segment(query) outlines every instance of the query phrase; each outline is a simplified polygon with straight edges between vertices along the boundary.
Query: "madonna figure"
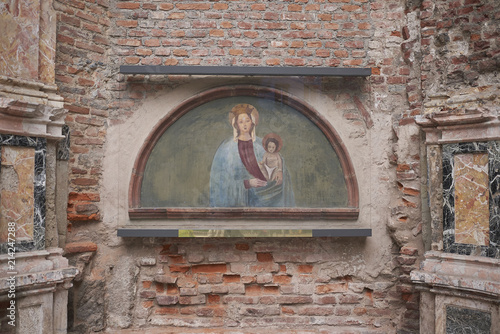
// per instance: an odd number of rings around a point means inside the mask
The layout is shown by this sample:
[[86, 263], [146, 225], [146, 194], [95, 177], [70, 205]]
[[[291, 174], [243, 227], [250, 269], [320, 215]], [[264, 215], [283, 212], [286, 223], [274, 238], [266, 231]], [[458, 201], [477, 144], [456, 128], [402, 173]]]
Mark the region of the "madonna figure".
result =
[[289, 174], [283, 160], [281, 164], [281, 170], [276, 171], [275, 176], [270, 180], [265, 179], [258, 162], [262, 161], [265, 153], [261, 138], [256, 137], [255, 132], [259, 119], [258, 111], [250, 104], [237, 104], [229, 113], [229, 121], [233, 129], [233, 136], [223, 141], [215, 153], [210, 174], [210, 207], [291, 207], [295, 206], [294, 196]]

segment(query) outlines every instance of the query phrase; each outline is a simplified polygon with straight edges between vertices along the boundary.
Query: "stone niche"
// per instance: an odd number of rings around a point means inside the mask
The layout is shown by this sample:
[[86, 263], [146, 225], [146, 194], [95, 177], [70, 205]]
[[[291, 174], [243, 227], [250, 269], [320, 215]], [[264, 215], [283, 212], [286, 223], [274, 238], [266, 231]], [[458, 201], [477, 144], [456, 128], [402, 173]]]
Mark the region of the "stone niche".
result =
[[0, 333], [66, 333], [68, 292], [77, 269], [68, 265], [68, 260], [63, 256], [65, 217], [67, 198], [56, 199], [56, 186], [67, 184], [67, 176], [64, 172], [67, 156], [64, 145], [65, 133], [63, 99], [57, 93], [54, 68], [56, 25], [55, 14], [51, 0], [35, 0], [31, 1], [10, 1], [0, 6], [0, 54], [7, 55], [0, 60]]
[[[425, 132], [427, 156], [429, 211], [428, 234], [431, 240], [420, 269], [411, 273], [412, 280], [421, 291], [420, 320], [420, 329], [422, 333], [454, 333], [465, 328], [471, 333], [500, 333], [500, 241], [499, 198], [500, 156], [500, 124], [497, 115], [493, 112], [470, 107], [461, 112], [450, 113], [430, 112], [418, 118], [417, 122]], [[441, 103], [445, 106], [454, 100], [441, 97]]]

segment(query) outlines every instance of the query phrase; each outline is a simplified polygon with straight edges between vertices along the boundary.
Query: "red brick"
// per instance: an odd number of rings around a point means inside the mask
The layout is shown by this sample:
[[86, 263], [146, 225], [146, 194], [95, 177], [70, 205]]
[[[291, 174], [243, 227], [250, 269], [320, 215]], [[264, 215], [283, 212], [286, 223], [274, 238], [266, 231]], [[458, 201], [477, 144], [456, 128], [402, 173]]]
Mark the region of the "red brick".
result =
[[144, 291], [140, 292], [140, 297], [146, 299], [152, 299], [156, 297], [156, 293], [153, 291]]
[[257, 260], [260, 262], [271, 262], [273, 261], [273, 257], [271, 253], [257, 253]]
[[251, 10], [254, 11], [262, 11], [266, 10], [266, 4], [262, 3], [258, 3], [260, 4], [252, 4], [251, 6]]
[[342, 304], [357, 304], [362, 298], [362, 296], [358, 295], [351, 294], [347, 294], [342, 296], [339, 298], [339, 303]]
[[301, 12], [303, 8], [302, 5], [296, 4], [292, 4], [288, 5], [288, 11], [295, 12]]
[[312, 297], [310, 296], [279, 296], [277, 299], [277, 303], [282, 304], [309, 304], [313, 302]]
[[227, 275], [223, 275], [223, 281], [226, 283], [239, 283], [241, 280], [241, 276], [236, 274], [231, 274]]
[[198, 265], [193, 265], [190, 270], [194, 273], [226, 273], [227, 271], [227, 265], [225, 264], [202, 264]]
[[90, 113], [90, 109], [86, 107], [82, 107], [69, 104], [64, 104], [64, 108], [68, 110], [70, 112], [81, 114], [88, 114]]
[[344, 5], [343, 7], [342, 5], [342, 10], [350, 12], [360, 10], [361, 8], [360, 6], [356, 5]]
[[213, 5], [213, 9], [216, 10], [227, 10], [229, 7], [230, 6], [226, 3], [214, 3]]
[[314, 265], [299, 265], [297, 266], [297, 270], [299, 273], [303, 273], [308, 274], [313, 272]]
[[70, 213], [67, 214], [67, 218], [69, 221], [76, 222], [92, 222], [99, 221], [100, 219], [100, 215], [98, 214], [86, 215], [82, 215]]
[[147, 309], [153, 307], [154, 303], [154, 301], [150, 300], [146, 301], [144, 301], [141, 303], [142, 307]]
[[210, 9], [211, 5], [210, 3], [183, 3], [179, 4], [176, 4], [176, 8], [182, 10], [206, 10]]
[[279, 294], [279, 287], [277, 286], [263, 286], [262, 291], [263, 294]]
[[187, 265], [170, 265], [169, 267], [171, 272], [178, 272], [185, 273], [191, 269], [191, 266]]
[[136, 9], [140, 8], [140, 3], [132, 2], [120, 2], [116, 4], [117, 8], [124, 9]]
[[292, 276], [286, 275], [275, 275], [273, 278], [273, 283], [280, 284], [290, 284], [291, 280], [292, 280]]
[[74, 253], [93, 252], [97, 251], [97, 244], [96, 244], [92, 242], [75, 242], [66, 244], [64, 249], [66, 254]]
[[221, 299], [220, 295], [216, 295], [210, 294], [208, 295], [207, 296], [207, 303], [210, 304], [220, 304], [221, 300]]
[[178, 303], [179, 302], [180, 304], [180, 298], [185, 298], [187, 297], [181, 297], [179, 298], [178, 296], [156, 296], [156, 300], [158, 304], [159, 305], [163, 306], [170, 305], [174, 305]]
[[115, 42], [119, 45], [126, 46], [139, 46], [141, 45], [141, 41], [136, 39], [132, 39], [128, 38], [130, 39], [119, 39]]
[[73, 16], [69, 16], [64, 14], [60, 14], [59, 17], [59, 21], [63, 23], [66, 23], [72, 25], [76, 27], [80, 27], [81, 21], [81, 20]]
[[346, 283], [329, 283], [331, 284], [320, 285], [316, 286], [316, 293], [319, 294], [335, 293], [348, 291], [347, 290], [348, 286]]
[[129, 28], [133, 28], [138, 26], [138, 21], [136, 20], [117, 20], [116, 23], [117, 26], [120, 26]]
[[155, 315], [156, 314], [163, 315], [174, 315], [179, 313], [179, 309], [172, 307], [159, 307], [154, 310]]
[[98, 184], [98, 180], [89, 178], [74, 178], [76, 179], [72, 179], [71, 182], [76, 185], [87, 186], [97, 185]]
[[159, 9], [162, 10], [169, 11], [167, 10], [172, 10], [174, 7], [174, 5], [170, 3], [163, 3], [159, 4]]
[[337, 304], [337, 298], [334, 296], [321, 296], [323, 297], [319, 297], [316, 301], [317, 304]]
[[143, 45], [150, 47], [156, 47], [160, 46], [160, 40], [158, 39], [148, 39], [143, 41]]
[[251, 296], [258, 296], [262, 294], [262, 286], [258, 285], [249, 285], [245, 286], [245, 294]]
[[183, 296], [179, 297], [179, 304], [184, 305], [194, 305], [205, 304], [206, 302], [206, 296], [204, 295], [200, 295], [196, 296]]
[[[301, 308], [298, 313], [299, 315], [312, 316], [328, 316], [333, 314], [333, 308], [329, 307], [304, 307], [306, 308]], [[339, 315], [337, 312], [338, 308], [335, 309], [336, 313], [334, 314]]]
[[349, 60], [344, 60], [343, 63], [346, 66], [357, 66], [362, 65], [363, 61], [363, 59], [353, 59]]

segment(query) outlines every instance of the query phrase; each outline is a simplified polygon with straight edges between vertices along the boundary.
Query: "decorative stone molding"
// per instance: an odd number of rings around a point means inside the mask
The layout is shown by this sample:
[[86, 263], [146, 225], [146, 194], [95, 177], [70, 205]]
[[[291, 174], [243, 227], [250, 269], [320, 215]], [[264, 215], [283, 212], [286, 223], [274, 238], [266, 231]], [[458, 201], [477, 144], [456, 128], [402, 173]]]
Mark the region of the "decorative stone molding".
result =
[[42, 104], [27, 102], [4, 97], [0, 97], [0, 133], [14, 134], [24, 136], [41, 137], [58, 140], [64, 138], [62, 130], [64, 123], [64, 117], [67, 112], [65, 109]]
[[[16, 276], [16, 293], [20, 293], [36, 289], [43, 286], [43, 288], [53, 287], [54, 288], [58, 285], [62, 285], [66, 290], [71, 287], [71, 280], [79, 273], [76, 267], [70, 267], [66, 258], [62, 257], [63, 249], [55, 248], [49, 248], [44, 250], [16, 254], [16, 271], [19, 273]], [[3, 294], [9, 290], [9, 283], [7, 279], [9, 275], [7, 262], [9, 255], [0, 255], [0, 264], [2, 264], [0, 271], [0, 299], [8, 296]]]
[[[40, 333], [66, 333], [67, 319], [67, 301], [68, 289], [72, 287], [72, 281], [79, 271], [74, 267], [70, 267], [66, 258], [62, 257], [63, 250], [59, 248], [49, 248], [45, 250], [19, 253], [15, 257], [16, 265], [14, 273], [8, 271], [9, 255], [0, 255], [0, 303], [8, 303], [12, 300], [12, 293], [15, 293], [16, 311], [16, 333], [27, 333], [32, 332], [33, 328], [38, 328]], [[12, 275], [17, 273], [15, 277], [15, 292], [12, 292]], [[2, 321], [8, 319], [2, 311]], [[6, 323], [2, 323], [2, 328], [7, 327]]]
[[500, 139], [500, 122], [498, 116], [489, 110], [481, 108], [469, 110], [462, 113], [438, 112], [415, 117], [416, 123], [421, 127], [425, 134], [425, 140], [426, 144], [439, 144], [461, 142], [467, 142], [483, 140], [496, 140]]
[[494, 259], [485, 257], [471, 256], [430, 251], [425, 254], [425, 259], [421, 266], [420, 270], [412, 271], [411, 276], [412, 280], [421, 289], [431, 289], [436, 292], [438, 291], [447, 295], [464, 297], [466, 294], [468, 298], [486, 300], [500, 305], [500, 259]]
[[64, 104], [63, 98], [57, 94], [57, 86], [53, 84], [42, 83], [40, 82], [9, 77], [0, 74], [0, 133], [39, 137], [58, 140], [64, 138], [62, 132], [62, 128], [67, 111], [63, 108]]
[[433, 333], [440, 334], [456, 332], [450, 329], [457, 327], [463, 327], [465, 323], [473, 333], [489, 333], [496, 334], [500, 333], [500, 327], [493, 325], [500, 323], [500, 260], [491, 258], [453, 254], [432, 251], [425, 254], [425, 260], [421, 265], [420, 270], [412, 271], [411, 278], [413, 282], [421, 292], [420, 313], [420, 333]]

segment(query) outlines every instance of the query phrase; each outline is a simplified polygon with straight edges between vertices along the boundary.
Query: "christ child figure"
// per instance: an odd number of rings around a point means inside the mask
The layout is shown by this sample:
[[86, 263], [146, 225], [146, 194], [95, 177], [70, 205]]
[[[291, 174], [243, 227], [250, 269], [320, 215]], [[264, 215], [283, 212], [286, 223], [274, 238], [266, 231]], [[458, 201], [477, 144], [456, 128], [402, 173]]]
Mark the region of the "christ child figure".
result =
[[268, 181], [275, 181], [279, 184], [281, 184], [283, 177], [283, 160], [281, 155], [279, 152], [282, 147], [282, 140], [279, 135], [274, 133], [270, 133], [263, 138], [262, 142], [266, 153], [265, 153], [261, 162], [259, 162], [259, 166], [262, 172]]

